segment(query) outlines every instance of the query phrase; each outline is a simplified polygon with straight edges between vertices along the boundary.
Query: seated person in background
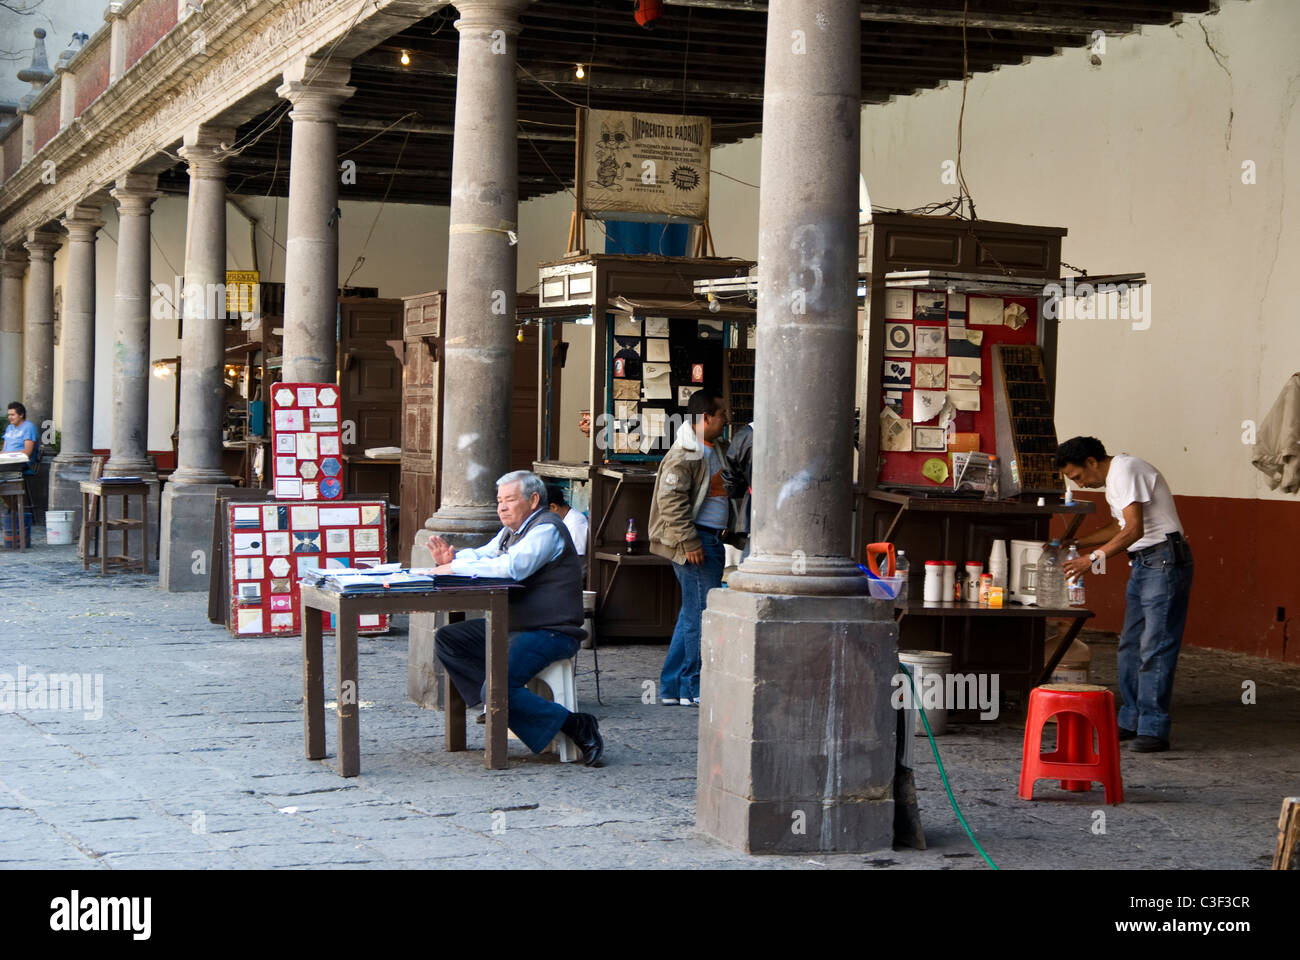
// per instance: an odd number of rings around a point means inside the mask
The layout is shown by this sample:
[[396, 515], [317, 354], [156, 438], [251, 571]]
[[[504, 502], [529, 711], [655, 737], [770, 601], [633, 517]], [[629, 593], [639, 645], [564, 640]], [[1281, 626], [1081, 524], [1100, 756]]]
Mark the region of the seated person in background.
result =
[[[13, 401], [8, 406], [8, 418], [9, 424], [4, 433], [3, 452], [24, 452], [29, 460], [23, 472], [32, 472], [32, 462], [39, 440], [38, 432], [35, 425], [26, 420], [26, 408], [21, 402]], [[20, 465], [5, 465], [4, 469], [14, 471], [20, 470]]]
[[[525, 684], [550, 664], [574, 656], [584, 636], [583, 567], [564, 522], [545, 507], [546, 488], [540, 477], [528, 471], [514, 471], [497, 479], [497, 511], [504, 528], [484, 546], [455, 551], [443, 537], [432, 535], [427, 544], [436, 564], [435, 574], [511, 578], [523, 584], [523, 588], [509, 590], [508, 716], [509, 727], [532, 752], [541, 753], [561, 731], [576, 743], [587, 766], [599, 765], [604, 746], [594, 715], [574, 713], [527, 690]], [[435, 653], [468, 706], [483, 704], [486, 672], [486, 620], [478, 619], [443, 626], [435, 634]]]
[[585, 556], [588, 539], [589, 523], [585, 514], [570, 507], [563, 490], [558, 485], [550, 484], [546, 486], [548, 502], [548, 509], [562, 520], [569, 532], [576, 552], [581, 556]]

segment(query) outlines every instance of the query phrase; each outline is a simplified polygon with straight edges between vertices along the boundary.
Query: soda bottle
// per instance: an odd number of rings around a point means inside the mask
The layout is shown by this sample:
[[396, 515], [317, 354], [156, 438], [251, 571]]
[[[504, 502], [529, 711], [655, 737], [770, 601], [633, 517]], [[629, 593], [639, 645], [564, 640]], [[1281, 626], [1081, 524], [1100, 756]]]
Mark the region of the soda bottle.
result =
[[625, 535], [625, 554], [632, 555], [636, 553], [636, 543], [638, 536], [637, 529], [634, 518], [629, 517], [627, 528]]

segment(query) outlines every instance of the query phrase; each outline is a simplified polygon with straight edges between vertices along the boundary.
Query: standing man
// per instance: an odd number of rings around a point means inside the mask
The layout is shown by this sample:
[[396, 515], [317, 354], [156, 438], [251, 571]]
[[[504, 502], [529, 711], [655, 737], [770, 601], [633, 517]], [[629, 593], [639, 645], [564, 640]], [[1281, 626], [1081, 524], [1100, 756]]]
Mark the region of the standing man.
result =
[[589, 535], [589, 523], [585, 514], [572, 508], [568, 503], [563, 489], [557, 484], [548, 484], [546, 488], [547, 492], [548, 507], [549, 511], [559, 517], [568, 530], [575, 549], [579, 556], [585, 556]]
[[721, 436], [728, 422], [725, 405], [720, 395], [703, 389], [691, 395], [688, 405], [689, 420], [678, 429], [675, 441], [659, 465], [650, 512], [648, 534], [651, 552], [670, 559], [681, 588], [682, 604], [660, 678], [660, 704], [699, 705], [701, 618], [707, 602], [708, 591], [721, 586], [724, 564], [723, 539], [730, 526], [728, 491], [723, 475], [727, 465], [727, 443]]
[[[585, 635], [582, 593], [583, 567], [563, 522], [545, 507], [545, 483], [534, 473], [516, 470], [497, 479], [497, 511], [504, 528], [483, 547], [455, 551], [443, 537], [431, 536], [427, 544], [436, 564], [435, 575], [479, 576], [514, 579], [524, 586], [509, 591], [508, 726], [531, 751], [540, 754], [561, 731], [575, 742], [586, 766], [599, 766], [604, 747], [595, 716], [570, 711], [529, 691], [525, 684], [553, 662], [573, 657]], [[435, 634], [435, 653], [468, 706], [483, 704], [483, 687], [486, 676], [486, 620], [480, 618], [442, 626]]]
[[1078, 436], [1059, 445], [1055, 461], [1063, 476], [1084, 488], [1104, 488], [1113, 521], [1100, 530], [1074, 541], [1081, 553], [1093, 547], [1091, 554], [1063, 564], [1066, 578], [1104, 567], [1105, 561], [1126, 551], [1130, 562], [1125, 619], [1118, 647], [1118, 677], [1123, 703], [1118, 712], [1119, 739], [1132, 739], [1135, 752], [1161, 752], [1169, 749], [1170, 707], [1174, 674], [1186, 621], [1194, 562], [1168, 484], [1155, 466], [1127, 454], [1109, 456], [1098, 438]]
[[750, 551], [750, 525], [752, 494], [752, 452], [754, 423], [750, 422], [731, 433], [727, 459], [729, 466], [726, 478], [730, 496], [733, 502], [734, 530], [729, 543], [742, 551], [741, 560], [747, 558]]

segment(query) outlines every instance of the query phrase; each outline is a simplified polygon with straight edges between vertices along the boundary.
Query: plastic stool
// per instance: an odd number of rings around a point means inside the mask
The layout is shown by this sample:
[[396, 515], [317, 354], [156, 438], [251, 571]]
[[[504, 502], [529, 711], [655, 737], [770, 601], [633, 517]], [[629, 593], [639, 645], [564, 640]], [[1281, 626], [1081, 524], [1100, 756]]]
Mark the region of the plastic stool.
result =
[[[572, 712], [577, 712], [577, 705], [575, 675], [575, 657], [553, 662], [527, 683], [527, 688], [535, 694], [558, 703]], [[561, 732], [546, 749], [551, 752], [557, 749], [562, 763], [573, 762], [581, 758], [581, 753], [571, 739]]]
[[[1045, 684], [1031, 691], [1028, 704], [1018, 796], [1032, 801], [1035, 782], [1043, 778], [1059, 779], [1061, 788], [1074, 792], [1090, 790], [1093, 781], [1103, 784], [1106, 804], [1118, 804], [1124, 800], [1119, 760], [1118, 728], [1113, 696], [1107, 688], [1093, 684]], [[1053, 714], [1057, 717], [1057, 747], [1053, 753], [1041, 753], [1042, 729]], [[1097, 750], [1093, 748], [1095, 729]]]

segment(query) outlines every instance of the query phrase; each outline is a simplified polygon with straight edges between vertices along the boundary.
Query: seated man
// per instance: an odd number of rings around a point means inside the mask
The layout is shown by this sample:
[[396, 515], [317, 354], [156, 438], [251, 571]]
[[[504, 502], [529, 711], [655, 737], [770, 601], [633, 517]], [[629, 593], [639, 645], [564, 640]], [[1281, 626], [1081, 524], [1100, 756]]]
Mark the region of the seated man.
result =
[[[546, 507], [546, 488], [540, 477], [528, 471], [515, 471], [497, 479], [498, 514], [504, 528], [483, 547], [455, 551], [441, 536], [431, 536], [427, 543], [439, 574], [509, 578], [523, 583], [523, 588], [509, 591], [508, 726], [535, 754], [543, 751], [560, 731], [575, 741], [587, 766], [598, 766], [604, 749], [596, 719], [588, 713], [574, 713], [527, 690], [525, 684], [551, 663], [574, 656], [585, 634], [582, 596], [583, 566], [563, 521]], [[435, 653], [468, 706], [481, 705], [486, 674], [486, 620], [478, 619], [445, 625], [435, 633]]]
[[28, 457], [27, 467], [15, 466], [7, 466], [3, 469], [14, 470], [23, 469], [23, 472], [29, 473], [33, 472], [33, 460], [39, 440], [39, 436], [35, 425], [26, 420], [26, 408], [21, 402], [15, 401], [8, 404], [8, 417], [9, 425], [4, 431], [3, 453], [22, 452]]
[[568, 529], [576, 551], [580, 555], [584, 557], [589, 537], [589, 525], [586, 515], [570, 506], [562, 488], [554, 483], [546, 486], [549, 510], [560, 518]]

